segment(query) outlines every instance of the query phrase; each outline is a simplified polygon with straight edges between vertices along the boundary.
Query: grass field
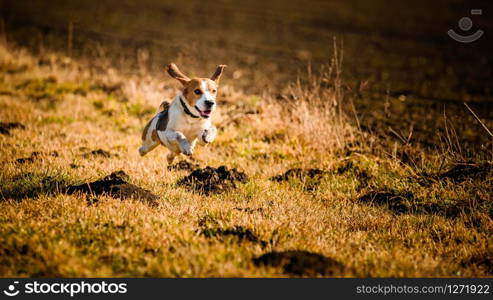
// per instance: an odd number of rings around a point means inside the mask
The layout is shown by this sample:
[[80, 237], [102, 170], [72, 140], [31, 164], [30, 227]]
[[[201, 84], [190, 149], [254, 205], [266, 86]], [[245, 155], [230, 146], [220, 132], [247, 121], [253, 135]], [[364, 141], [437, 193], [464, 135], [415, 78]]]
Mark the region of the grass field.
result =
[[[0, 43], [0, 275], [4, 277], [273, 277], [296, 276], [381, 277], [493, 277], [493, 142], [489, 92], [484, 88], [477, 103], [463, 94], [455, 102], [468, 101], [471, 111], [462, 105], [444, 109], [443, 102], [427, 102], [402, 93], [359, 93], [345, 80], [344, 62], [354, 56], [355, 47], [330, 40], [327, 59], [316, 61], [317, 71], [298, 65], [298, 75], [290, 77], [273, 65], [261, 70], [262, 55], [254, 56], [250, 68], [244, 56], [232, 57], [219, 90], [219, 110], [213, 119], [220, 132], [212, 145], [198, 147], [192, 158], [181, 157], [173, 169], [166, 165], [167, 149], [160, 147], [143, 157], [138, 154], [142, 129], [164, 99], [172, 99], [180, 86], [149, 60], [145, 50], [140, 50], [136, 61], [115, 63], [115, 56], [101, 48], [99, 57], [89, 53], [73, 55], [46, 47], [24, 47], [3, 38]], [[73, 192], [75, 186], [99, 180], [115, 172], [111, 180], [122, 181], [130, 191]], [[215, 60], [207, 59], [205, 70], [199, 61], [178, 56], [177, 64], [187, 73], [202, 76], [212, 75]], [[218, 183], [194, 181], [187, 185], [182, 181], [196, 169], [228, 167], [211, 175]], [[229, 177], [220, 175], [234, 168], [245, 175]], [[276, 81], [274, 90], [257, 88], [261, 83]], [[483, 73], [476, 85], [483, 87], [489, 73]], [[438, 90], [426, 97], [447, 95]]]

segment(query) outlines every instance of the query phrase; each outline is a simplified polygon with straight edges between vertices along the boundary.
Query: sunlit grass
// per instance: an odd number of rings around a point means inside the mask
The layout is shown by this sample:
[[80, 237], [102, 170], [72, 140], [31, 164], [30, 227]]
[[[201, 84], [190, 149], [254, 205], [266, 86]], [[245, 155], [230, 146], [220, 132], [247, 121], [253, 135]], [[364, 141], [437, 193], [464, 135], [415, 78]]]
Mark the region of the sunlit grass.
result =
[[[318, 76], [310, 79], [317, 89], [305, 90], [301, 83], [288, 89], [295, 100], [277, 100], [267, 96], [247, 95], [231, 86], [222, 86], [221, 104], [216, 121], [220, 134], [214, 144], [198, 149], [193, 158], [203, 167], [224, 165], [239, 168], [249, 176], [249, 181], [221, 194], [203, 195], [176, 184], [188, 171], [168, 171], [166, 163], [166, 150], [161, 147], [141, 158], [136, 150], [140, 145], [140, 131], [162, 100], [172, 98], [178, 87], [171, 79], [161, 82], [156, 79], [128, 77], [115, 71], [91, 73], [91, 66], [55, 55], [51, 65], [39, 65], [34, 57], [18, 48], [1, 45], [0, 70], [24, 68], [19, 72], [1, 72], [0, 90], [10, 92], [0, 95], [0, 122], [21, 122], [26, 128], [13, 129], [9, 135], [0, 135], [0, 276], [65, 277], [106, 276], [213, 277], [290, 276], [277, 267], [256, 267], [251, 259], [271, 250], [305, 250], [322, 254], [343, 263], [347, 268], [336, 276], [414, 277], [461, 276], [492, 276], [493, 237], [491, 171], [481, 178], [467, 178], [462, 181], [426, 178], [439, 171], [442, 152], [417, 154], [426, 157], [424, 167], [403, 164], [374, 136], [361, 133], [337, 107], [342, 104], [339, 90], [319, 87]], [[63, 191], [67, 185], [79, 184], [103, 177], [116, 170], [124, 170], [130, 177], [130, 181], [160, 196], [158, 207], [151, 207], [137, 200], [120, 200], [101, 195], [96, 203], [88, 202], [84, 195], [66, 195]], [[318, 168], [328, 172], [320, 178], [292, 178], [280, 183], [270, 180], [272, 176], [283, 173], [291, 168]], [[394, 193], [408, 211], [396, 211], [393, 206], [359, 200], [371, 192]], [[262, 243], [231, 236], [218, 237], [218, 232], [231, 229], [254, 234]], [[109, 157], [83, 155], [99, 148], [113, 154]], [[31, 159], [20, 163], [16, 159], [31, 157], [33, 152], [40, 152]], [[338, 81], [332, 74], [324, 74], [324, 80]], [[33, 90], [46, 96], [39, 99], [32, 98]], [[57, 99], [50, 105], [51, 96]]]

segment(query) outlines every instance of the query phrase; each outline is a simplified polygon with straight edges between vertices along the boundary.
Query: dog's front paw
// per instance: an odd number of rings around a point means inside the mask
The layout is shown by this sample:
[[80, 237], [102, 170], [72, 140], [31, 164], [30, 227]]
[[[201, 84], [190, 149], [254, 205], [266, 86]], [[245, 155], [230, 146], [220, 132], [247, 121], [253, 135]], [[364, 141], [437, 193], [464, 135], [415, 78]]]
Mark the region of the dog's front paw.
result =
[[193, 153], [193, 149], [189, 146], [191, 145], [189, 145], [182, 147], [181, 151], [182, 153], [183, 154], [189, 156], [191, 156]]
[[216, 136], [216, 128], [215, 127], [208, 129], [204, 130], [203, 134], [202, 135], [202, 139], [204, 143], [208, 144], [213, 142]]

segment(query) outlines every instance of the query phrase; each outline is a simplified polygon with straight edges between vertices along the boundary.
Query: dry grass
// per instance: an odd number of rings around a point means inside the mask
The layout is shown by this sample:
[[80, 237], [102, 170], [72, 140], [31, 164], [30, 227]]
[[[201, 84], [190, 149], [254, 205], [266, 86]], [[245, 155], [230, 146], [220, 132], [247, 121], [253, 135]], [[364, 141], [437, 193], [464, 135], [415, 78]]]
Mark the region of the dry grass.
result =
[[[175, 184], [187, 171], [167, 171], [165, 148], [159, 148], [141, 159], [138, 154], [140, 131], [162, 100], [173, 96], [179, 86], [165, 75], [157, 79], [143, 71], [136, 75], [123, 75], [117, 70], [74, 60], [55, 53], [45, 53], [35, 58], [24, 50], [4, 44], [0, 45], [0, 122], [21, 122], [26, 128], [12, 129], [8, 135], [0, 135], [1, 170], [0, 227], [0, 272], [2, 276], [50, 277], [54, 276], [265, 277], [287, 276], [280, 267], [257, 267], [251, 259], [272, 250], [305, 250], [322, 254], [343, 264], [345, 268], [334, 276], [414, 277], [459, 276], [493, 276], [492, 172], [487, 163], [484, 170], [479, 167], [459, 178], [441, 174], [451, 166], [443, 162], [443, 153], [426, 153], [405, 143], [390, 149], [374, 135], [360, 131], [340, 108], [351, 104], [340, 89], [340, 55], [319, 75], [308, 73], [304, 80], [290, 85], [278, 96], [244, 94], [233, 86], [221, 86], [220, 109], [216, 122], [221, 131], [214, 145], [199, 149], [193, 158], [203, 166], [221, 166], [236, 167], [248, 174], [250, 181], [227, 193], [204, 196]], [[62, 191], [68, 184], [78, 184], [102, 177], [116, 170], [124, 170], [134, 183], [160, 196], [159, 205], [153, 208], [137, 200], [120, 200], [100, 195], [96, 204], [89, 204], [83, 195], [66, 195]], [[271, 181], [270, 177], [294, 167], [319, 168], [328, 171], [321, 179], [294, 178], [282, 183]], [[232, 236], [217, 237], [200, 234], [205, 225], [216, 229], [241, 228], [250, 231], [265, 244]], [[421, 164], [403, 164], [398, 153], [409, 153], [420, 158]], [[102, 148], [114, 155], [108, 157], [83, 157], [84, 153]], [[390, 204], [380, 203], [383, 191], [390, 195]], [[34, 151], [41, 153], [23, 163], [15, 162], [19, 158], [30, 157]]]

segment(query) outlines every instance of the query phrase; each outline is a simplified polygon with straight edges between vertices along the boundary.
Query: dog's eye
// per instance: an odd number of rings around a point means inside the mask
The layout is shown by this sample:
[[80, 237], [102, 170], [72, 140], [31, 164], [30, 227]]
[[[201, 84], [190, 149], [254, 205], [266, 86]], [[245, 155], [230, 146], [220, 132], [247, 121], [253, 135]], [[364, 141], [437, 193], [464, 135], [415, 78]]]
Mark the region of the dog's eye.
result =
[[212, 93], [216, 93], [217, 91], [218, 90], [214, 89], [213, 88]]
[[198, 95], [202, 94], [202, 91], [200, 89], [196, 89], [195, 91], [194, 89], [194, 93]]

